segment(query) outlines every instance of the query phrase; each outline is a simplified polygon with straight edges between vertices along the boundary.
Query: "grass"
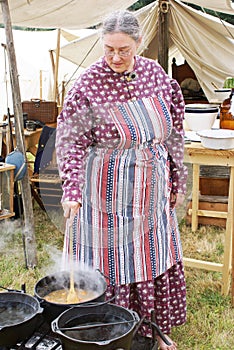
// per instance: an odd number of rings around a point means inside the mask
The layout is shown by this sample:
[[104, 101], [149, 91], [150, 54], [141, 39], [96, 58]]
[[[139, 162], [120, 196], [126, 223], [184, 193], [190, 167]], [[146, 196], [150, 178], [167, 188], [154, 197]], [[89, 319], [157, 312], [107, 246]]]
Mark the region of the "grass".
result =
[[[173, 329], [172, 337], [178, 344], [180, 350], [223, 350], [234, 349], [234, 309], [231, 304], [231, 299], [230, 295], [226, 297], [221, 295], [221, 274], [217, 272], [210, 272], [198, 269], [186, 268], [187, 298], [188, 309], [187, 318], [187, 324]], [[20, 289], [22, 284], [26, 283], [26, 289], [29, 294], [34, 294], [34, 287], [38, 280], [54, 270], [59, 269], [61, 258], [61, 254], [63, 243], [63, 235], [62, 230], [58, 228], [59, 224], [53, 225], [55, 221], [50, 219], [45, 212], [42, 212], [39, 208], [35, 208], [35, 227], [37, 243], [37, 251], [38, 265], [33, 269], [27, 269], [25, 265], [24, 253], [22, 241], [21, 223], [17, 220], [0, 221], [0, 230], [1, 234], [0, 247], [0, 285], [9, 288], [16, 289]], [[184, 256], [218, 262], [222, 262], [223, 252], [224, 230], [220, 228], [209, 226], [202, 226], [194, 233], [188, 225], [187, 227], [183, 218], [180, 222], [180, 226]]]
[[23, 245], [21, 224], [19, 220], [13, 221], [0, 221], [0, 230], [1, 234], [0, 247], [0, 269], [1, 273], [0, 278], [0, 285], [4, 287], [15, 289], [21, 289], [22, 284], [26, 283], [26, 290], [29, 294], [33, 294], [35, 283], [42, 277], [48, 274], [52, 270], [59, 269], [59, 265], [61, 260], [61, 254], [63, 243], [63, 235], [59, 229], [55, 226], [45, 212], [41, 211], [38, 207], [34, 210], [35, 214], [35, 232], [37, 244], [37, 266], [33, 269], [28, 269], [26, 266], [26, 262]]
[[[173, 330], [173, 336], [180, 345], [181, 349], [206, 350], [223, 350], [234, 349], [234, 309], [231, 304], [231, 297], [221, 295], [221, 274], [217, 272], [207, 271], [198, 269], [186, 268], [187, 300], [188, 313], [186, 324]], [[191, 232], [191, 228], [182, 221], [180, 225], [184, 256], [214, 262], [221, 263], [223, 258], [224, 229], [212, 226], [200, 226], [196, 233]]]

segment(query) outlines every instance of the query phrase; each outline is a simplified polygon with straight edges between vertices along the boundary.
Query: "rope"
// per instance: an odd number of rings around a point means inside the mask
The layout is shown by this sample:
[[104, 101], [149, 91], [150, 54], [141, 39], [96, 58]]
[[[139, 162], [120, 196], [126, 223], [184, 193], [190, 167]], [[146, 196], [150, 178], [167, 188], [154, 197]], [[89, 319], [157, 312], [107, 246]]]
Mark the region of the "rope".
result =
[[233, 40], [234, 38], [234, 37], [230, 31], [225, 24], [223, 20], [219, 15], [218, 12], [215, 11], [216, 16], [218, 17], [221, 23], [224, 27], [228, 33], [231, 37]]
[[[227, 28], [226, 24], [225, 24], [223, 19], [222, 19], [217, 11], [214, 11], [215, 15], [220, 21], [222, 25], [223, 25], [227, 32], [229, 34], [232, 39], [234, 39], [234, 37], [228, 28]], [[204, 7], [201, 7], [202, 11], [207, 14], [209, 14]]]
[[85, 60], [94, 48], [98, 42], [99, 40], [99, 38], [98, 38], [91, 47], [86, 54], [81, 62], [77, 67], [75, 71], [73, 73], [70, 78], [66, 83], [64, 86], [65, 88], [68, 85], [78, 70], [82, 65]]
[[4, 76], [5, 83], [6, 93], [6, 99], [7, 107], [9, 107], [8, 94], [7, 76], [7, 65], [6, 50], [6, 45], [2, 43], [2, 47], [4, 48], [4, 65], [5, 69]]

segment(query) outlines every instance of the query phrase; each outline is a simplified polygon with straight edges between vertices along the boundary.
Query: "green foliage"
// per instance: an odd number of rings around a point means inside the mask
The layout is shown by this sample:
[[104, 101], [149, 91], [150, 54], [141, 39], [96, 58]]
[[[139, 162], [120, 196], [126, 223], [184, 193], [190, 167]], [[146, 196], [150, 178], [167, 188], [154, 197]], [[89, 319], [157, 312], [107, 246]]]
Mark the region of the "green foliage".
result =
[[140, 0], [138, 1], [132, 5], [129, 9], [133, 11], [135, 11], [155, 1], [156, 0]]
[[197, 10], [199, 10], [206, 13], [219, 18], [221, 20], [225, 21], [234, 25], [234, 16], [232, 15], [227, 14], [219, 12], [214, 11], [203, 7], [182, 1], [182, 2], [191, 7]]
[[[32, 28], [28, 27], [16, 26], [12, 25], [12, 29], [16, 30], [31, 31], [47, 31], [54, 30], [57, 28], [52, 29], [54, 28]], [[0, 28], [4, 28], [4, 24], [0, 24]]]

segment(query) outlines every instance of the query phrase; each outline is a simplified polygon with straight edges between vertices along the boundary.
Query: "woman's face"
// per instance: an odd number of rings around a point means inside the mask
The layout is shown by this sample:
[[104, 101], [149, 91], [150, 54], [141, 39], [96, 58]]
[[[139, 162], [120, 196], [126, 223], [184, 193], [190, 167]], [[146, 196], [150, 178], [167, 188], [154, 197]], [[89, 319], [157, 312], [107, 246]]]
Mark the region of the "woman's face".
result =
[[134, 57], [136, 54], [139, 43], [132, 39], [129, 35], [122, 33], [113, 33], [111, 34], [105, 34], [103, 38], [103, 42], [105, 59], [107, 63], [113, 71], [118, 72], [116, 73], [130, 72], [134, 69]]

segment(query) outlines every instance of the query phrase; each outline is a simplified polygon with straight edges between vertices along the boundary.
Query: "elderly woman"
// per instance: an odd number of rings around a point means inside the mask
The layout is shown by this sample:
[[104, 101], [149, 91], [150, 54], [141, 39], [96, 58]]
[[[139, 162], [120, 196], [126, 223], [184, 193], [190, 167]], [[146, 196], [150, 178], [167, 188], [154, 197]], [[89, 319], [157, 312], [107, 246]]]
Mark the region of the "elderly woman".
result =
[[[165, 334], [169, 334], [172, 326], [182, 325], [186, 319], [186, 293], [180, 237], [174, 206], [181, 203], [186, 189], [186, 169], [183, 164], [183, 123], [184, 103], [181, 91], [176, 81], [171, 79], [157, 62], [137, 55], [137, 50], [142, 40], [138, 21], [130, 11], [119, 11], [113, 13], [104, 21], [102, 29], [103, 56], [80, 75], [66, 97], [63, 109], [58, 119], [56, 147], [60, 175], [63, 182], [63, 196], [62, 201], [65, 217], [73, 221], [73, 257], [78, 263], [100, 269], [108, 278], [107, 297], [115, 295], [115, 303], [134, 310], [142, 317], [150, 320], [152, 311], [155, 310], [156, 322]], [[168, 337], [167, 345], [159, 336], [158, 341], [161, 349], [175, 350], [178, 346]], [[140, 329], [141, 335], [151, 338], [151, 329], [145, 322]], [[64, 253], [65, 259], [69, 254], [69, 228], [65, 236]]]

